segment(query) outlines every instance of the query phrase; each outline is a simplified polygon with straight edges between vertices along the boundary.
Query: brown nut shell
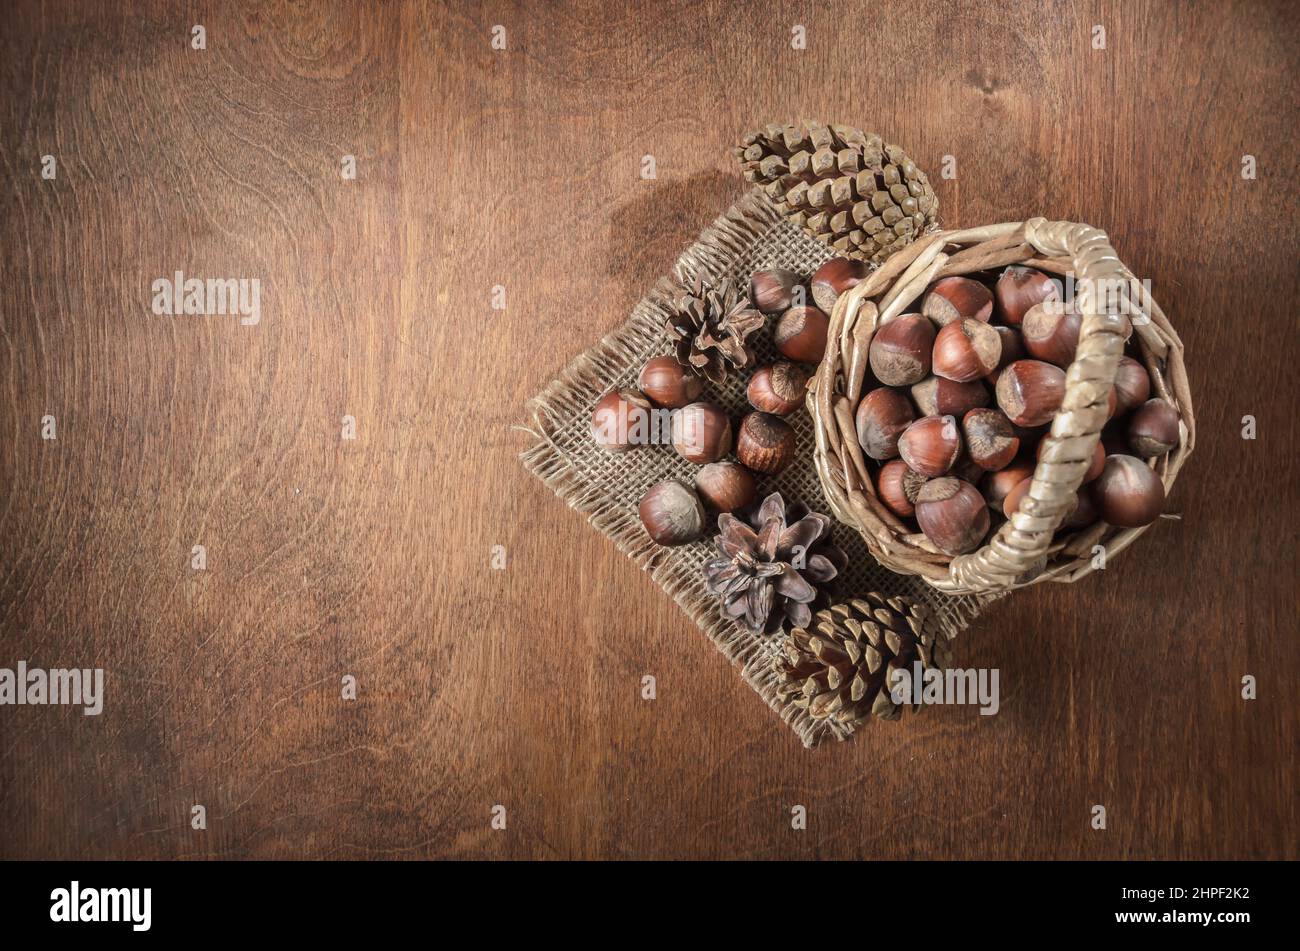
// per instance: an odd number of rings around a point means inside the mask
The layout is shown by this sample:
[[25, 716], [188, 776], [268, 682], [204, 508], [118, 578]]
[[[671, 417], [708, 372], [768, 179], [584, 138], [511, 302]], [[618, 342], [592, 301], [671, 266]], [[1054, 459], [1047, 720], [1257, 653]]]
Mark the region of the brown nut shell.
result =
[[1039, 360], [1020, 360], [1001, 370], [996, 389], [997, 404], [1011, 421], [1019, 426], [1034, 427], [1050, 422], [1061, 405], [1065, 389], [1065, 372], [1060, 367]]
[[799, 277], [795, 272], [785, 269], [776, 268], [756, 271], [752, 275], [750, 287], [750, 300], [760, 312], [770, 315], [784, 311], [795, 304], [795, 291], [800, 285]]
[[889, 510], [901, 518], [909, 518], [915, 514], [915, 501], [920, 490], [927, 481], [926, 477], [915, 472], [901, 459], [894, 459], [882, 465], [877, 481], [877, 495]]
[[962, 419], [962, 428], [966, 451], [973, 463], [983, 470], [992, 471], [1003, 469], [1013, 461], [1020, 449], [1020, 439], [1010, 420], [999, 410], [992, 408], [977, 408], [968, 412]]
[[730, 451], [732, 444], [732, 430], [730, 418], [720, 407], [708, 402], [696, 402], [675, 411], [672, 418], [672, 440], [674, 448], [683, 459], [696, 464], [704, 464], [718, 461]]
[[1121, 415], [1140, 406], [1150, 398], [1150, 376], [1145, 366], [1132, 357], [1125, 355], [1120, 358], [1114, 385], [1117, 396], [1117, 404], [1114, 415]]
[[1021, 266], [1013, 266], [1005, 269], [995, 285], [994, 292], [997, 315], [1002, 322], [1011, 326], [1021, 325], [1026, 313], [1034, 306], [1049, 301], [1059, 301], [1063, 298], [1060, 285], [1044, 273], [1035, 269]]
[[[1076, 493], [1074, 503], [1059, 525], [1057, 530], [1071, 530], [1091, 525], [1099, 519], [1098, 510], [1089, 486], [1082, 486]], [[1017, 512], [1032, 483], [1033, 478], [1026, 478], [1016, 485], [1004, 500], [1004, 513], [1009, 519]]]
[[750, 380], [747, 389], [747, 397], [750, 404], [761, 411], [787, 417], [804, 405], [810, 376], [806, 369], [795, 363], [780, 361], [756, 371]]
[[936, 376], [930, 376], [909, 388], [912, 398], [922, 415], [951, 415], [961, 418], [971, 409], [990, 405], [991, 400], [990, 390], [982, 381], [957, 382]]
[[867, 276], [869, 268], [866, 262], [841, 258], [834, 258], [821, 265], [813, 275], [811, 281], [811, 290], [813, 301], [818, 308], [828, 314], [833, 310], [836, 301], [840, 295], [854, 286]]
[[930, 287], [923, 300], [922, 313], [941, 328], [954, 321], [971, 318], [987, 324], [991, 319], [993, 304], [992, 292], [983, 284], [970, 278], [955, 276], [941, 279]]
[[1003, 502], [1003, 514], [1010, 519], [1018, 510], [1021, 502], [1031, 486], [1033, 480], [1031, 476], [1023, 479], [1014, 486], [1006, 496]]
[[1180, 436], [1179, 415], [1176, 409], [1164, 399], [1156, 398], [1148, 401], [1134, 411], [1127, 429], [1128, 443], [1135, 454], [1142, 458], [1150, 458], [1166, 454], [1178, 444]]
[[1001, 350], [997, 368], [985, 378], [991, 384], [995, 384], [997, 371], [1018, 360], [1025, 358], [1027, 354], [1025, 350], [1022, 335], [1017, 328], [998, 325], [990, 325], [998, 335], [1001, 343]]
[[953, 416], [929, 416], [916, 421], [905, 430], [898, 440], [899, 455], [907, 465], [917, 473], [933, 478], [947, 474], [956, 462], [961, 452], [962, 446], [959, 426]]
[[742, 421], [737, 441], [736, 454], [741, 463], [756, 472], [771, 475], [781, 472], [794, 459], [796, 438], [793, 428], [782, 418], [762, 412], [749, 413]]
[[1025, 348], [1033, 358], [1067, 368], [1073, 360], [1078, 344], [1082, 322], [1082, 315], [1072, 309], [1067, 309], [1057, 303], [1035, 305], [1025, 315], [1021, 329]]
[[715, 512], [732, 512], [746, 507], [756, 500], [757, 486], [754, 475], [742, 465], [729, 461], [722, 461], [704, 465], [695, 474], [695, 489], [704, 504]]
[[1155, 521], [1163, 510], [1165, 499], [1164, 487], [1158, 476], [1140, 459], [1127, 455], [1112, 455], [1107, 457], [1105, 466], [1093, 489], [1102, 520], [1111, 525], [1128, 528], [1141, 527]]
[[703, 379], [682, 365], [672, 356], [662, 356], [651, 359], [644, 365], [638, 379], [638, 384], [643, 394], [656, 406], [676, 409], [697, 401], [703, 393]]
[[1091, 487], [1084, 484], [1077, 492], [1075, 506], [1063, 520], [1058, 530], [1076, 530], [1093, 524], [1099, 520], [1100, 514]]
[[855, 417], [856, 432], [860, 445], [867, 456], [878, 461], [894, 458], [898, 455], [898, 441], [900, 436], [917, 417], [912, 404], [902, 392], [886, 387], [880, 387], [867, 393], [860, 402]]
[[[1082, 482], [1086, 484], [1096, 479], [1101, 473], [1104, 467], [1106, 456], [1106, 451], [1100, 438], [1093, 451], [1088, 467], [1085, 471]], [[1041, 459], [1047, 443], [1044, 439], [1038, 445], [1036, 452], [1036, 458]]]
[[986, 376], [998, 368], [1001, 354], [1001, 338], [995, 329], [988, 324], [968, 318], [951, 322], [940, 330], [935, 338], [932, 363], [935, 375], [956, 382], [971, 382]]
[[786, 311], [778, 320], [773, 331], [773, 339], [778, 351], [790, 360], [806, 363], [819, 363], [825, 353], [829, 320], [825, 313], [813, 306], [795, 306]]
[[952, 477], [930, 479], [920, 490], [916, 503], [916, 516], [919, 526], [932, 543], [946, 554], [954, 555], [967, 553], [979, 547], [991, 524], [990, 514], [982, 496], [971, 484]]
[[1031, 478], [1035, 469], [1033, 464], [1025, 460], [1019, 460], [1004, 469], [989, 473], [982, 481], [981, 486], [983, 495], [989, 507], [997, 512], [1004, 512], [1004, 504], [1007, 497], [1020, 482]]
[[650, 487], [640, 501], [637, 512], [650, 538], [660, 545], [673, 546], [687, 544], [703, 537], [705, 526], [705, 514], [700, 501], [695, 492], [676, 480], [669, 480]]
[[890, 386], [909, 386], [920, 381], [930, 374], [932, 354], [935, 346], [935, 330], [931, 321], [919, 314], [904, 314], [881, 326], [874, 333], [869, 348], [869, 362], [873, 374], [880, 383]]
[[590, 429], [593, 440], [601, 448], [610, 453], [620, 453], [651, 442], [651, 406], [641, 393], [631, 387], [618, 390], [612, 390], [603, 395], [594, 408]]

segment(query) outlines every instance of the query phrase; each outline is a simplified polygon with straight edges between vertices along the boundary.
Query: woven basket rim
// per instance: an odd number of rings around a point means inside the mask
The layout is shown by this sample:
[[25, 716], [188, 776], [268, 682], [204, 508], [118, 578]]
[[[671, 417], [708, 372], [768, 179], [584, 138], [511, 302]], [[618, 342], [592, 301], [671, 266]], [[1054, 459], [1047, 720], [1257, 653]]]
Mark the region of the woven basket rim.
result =
[[[1053, 541], [1053, 534], [1067, 511], [1057, 502], [1076, 491], [1104, 424], [1104, 404], [1124, 342], [1113, 340], [1123, 321], [1093, 302], [1087, 276], [1110, 275], [1125, 281], [1121, 296], [1130, 313], [1140, 358], [1151, 378], [1152, 396], [1166, 399], [1180, 411], [1180, 443], [1170, 452], [1148, 462], [1169, 492], [1195, 444], [1195, 419], [1181, 341], [1160, 306], [1114, 252], [1105, 233], [1086, 224], [1033, 218], [966, 229], [936, 230], [917, 239], [837, 300], [831, 317], [827, 351], [811, 386], [807, 404], [814, 421], [816, 471], [835, 516], [861, 534], [871, 554], [887, 569], [919, 577], [945, 593], [1000, 592], [1043, 581], [1074, 582], [1128, 546], [1150, 526], [1122, 529], [1099, 522]], [[869, 465], [857, 444], [852, 415], [863, 392], [868, 347], [876, 327], [904, 313], [939, 278], [1001, 269], [1010, 265], [1025, 265], [1060, 276], [1082, 274], [1079, 301], [1085, 317], [1078, 356], [1067, 370], [1066, 397], [1044, 440], [1065, 444], [1081, 463], [1036, 462], [1032, 492], [1038, 498], [1037, 515], [1021, 512], [995, 531], [976, 553], [951, 557], [939, 551], [922, 535], [914, 534], [878, 500]], [[1099, 546], [1106, 558], [1095, 558]]]

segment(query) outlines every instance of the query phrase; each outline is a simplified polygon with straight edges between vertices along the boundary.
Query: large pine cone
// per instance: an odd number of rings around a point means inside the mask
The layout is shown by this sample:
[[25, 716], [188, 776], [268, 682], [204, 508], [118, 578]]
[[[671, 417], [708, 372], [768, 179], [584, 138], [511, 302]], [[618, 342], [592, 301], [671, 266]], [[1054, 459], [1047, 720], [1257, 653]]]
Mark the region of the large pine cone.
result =
[[938, 201], [925, 175], [899, 146], [884, 143], [879, 136], [846, 126], [807, 121], [792, 125], [770, 125], [747, 134], [734, 150], [747, 180], [758, 183], [790, 220], [846, 257], [877, 263], [905, 246], [937, 221]]
[[950, 662], [949, 642], [931, 623], [928, 609], [903, 597], [886, 598], [874, 591], [862, 599], [853, 599], [817, 613], [815, 627], [794, 629], [783, 643], [783, 654], [773, 664], [780, 681], [776, 695], [803, 708], [815, 719], [830, 719], [843, 726], [855, 726], [872, 716], [893, 720], [901, 716], [901, 705], [894, 704], [891, 694], [893, 671], [904, 668], [914, 678], [913, 664], [919, 660], [923, 668], [944, 669]]
[[708, 285], [698, 273], [693, 283], [672, 306], [666, 329], [676, 340], [676, 357], [679, 363], [716, 384], [724, 382], [729, 369], [742, 369], [754, 362], [754, 353], [748, 339], [764, 325], [765, 318], [730, 281], [724, 280], [715, 287]]
[[833, 580], [848, 562], [831, 540], [831, 519], [797, 504], [787, 508], [779, 492], [767, 497], [751, 520], [752, 526], [729, 514], [719, 515], [717, 545], [722, 557], [709, 562], [704, 568], [707, 590], [721, 599], [721, 615], [757, 634], [776, 634], [788, 620], [792, 626], [805, 626], [812, 621], [812, 606], [827, 602], [823, 587]]

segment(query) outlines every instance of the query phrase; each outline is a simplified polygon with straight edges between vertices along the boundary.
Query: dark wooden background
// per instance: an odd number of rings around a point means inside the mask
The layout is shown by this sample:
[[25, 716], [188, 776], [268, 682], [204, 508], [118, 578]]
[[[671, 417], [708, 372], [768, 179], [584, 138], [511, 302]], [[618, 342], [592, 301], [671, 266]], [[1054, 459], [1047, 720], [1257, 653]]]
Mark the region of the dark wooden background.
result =
[[[10, 857], [783, 857], [1297, 857], [1297, 637], [1297, 83], [1300, 29], [1292, 3], [845, 4], [217, 4], [21, 3], [0, 16], [3, 280], [0, 284], [0, 665], [106, 667], [108, 700], [98, 719], [67, 708], [0, 707], [0, 854]], [[1170, 504], [1183, 520], [1163, 522], [1099, 577], [1024, 591], [998, 605], [963, 639], [961, 661], [1002, 671], [1001, 714], [946, 707], [807, 753], [660, 590], [518, 465], [524, 401], [625, 314], [687, 242], [744, 191], [727, 150], [747, 126], [805, 114], [882, 132], [931, 170], [950, 227], [1042, 215], [1097, 223], [1154, 290], [1186, 341], [1200, 442]], [[152, 315], [150, 282], [179, 269], [195, 277], [260, 277], [263, 320]], [[190, 570], [191, 545], [207, 546], [208, 570]], [[58, 441], [40, 439], [42, 415], [57, 416]], [[658, 700], [638, 698], [645, 673], [658, 678]], [[342, 675], [358, 678], [358, 700], [340, 699]], [[206, 26], [207, 50], [189, 48], [192, 24]], [[792, 25], [806, 25], [808, 49], [790, 49]], [[507, 569], [489, 570], [492, 545], [506, 546]], [[494, 804], [508, 808], [505, 832], [489, 828]], [[1107, 807], [1106, 831], [1089, 827], [1093, 804]], [[57, 156], [57, 179], [40, 178], [43, 154]], [[194, 803], [207, 807], [207, 830], [189, 826]], [[642, 155], [656, 156], [657, 180], [640, 178]], [[1258, 678], [1258, 700], [1240, 698], [1245, 674]], [[808, 808], [807, 830], [790, 828], [794, 804]], [[1258, 179], [1242, 180], [1242, 155], [1256, 156]], [[957, 179], [939, 179], [943, 155], [956, 157]], [[1244, 414], [1258, 419], [1258, 439], [1240, 438]], [[343, 415], [356, 417], [356, 441], [339, 438]], [[506, 27], [507, 50], [490, 49], [493, 25]], [[507, 287], [507, 310], [490, 307], [495, 284]], [[339, 174], [347, 154], [358, 158], [355, 182]]]

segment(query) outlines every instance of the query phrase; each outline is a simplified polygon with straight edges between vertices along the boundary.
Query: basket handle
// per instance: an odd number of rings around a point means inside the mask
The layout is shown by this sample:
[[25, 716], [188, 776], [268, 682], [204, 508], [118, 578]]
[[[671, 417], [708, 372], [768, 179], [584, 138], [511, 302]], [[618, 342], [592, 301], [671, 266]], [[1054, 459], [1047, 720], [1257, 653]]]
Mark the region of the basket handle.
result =
[[1031, 485], [1017, 512], [976, 552], [952, 559], [948, 581], [934, 584], [942, 590], [998, 591], [1031, 581], [1044, 569], [1053, 534], [1071, 509], [1107, 419], [1109, 395], [1123, 351], [1128, 323], [1122, 314], [1103, 312], [1104, 305], [1115, 297], [1097, 294], [1098, 289], [1115, 289], [1123, 297], [1133, 276], [1119, 259], [1103, 231], [1084, 224], [1060, 221], [1051, 223], [1040, 217], [1024, 223], [1025, 241], [1046, 257], [1066, 257], [1072, 262], [1076, 281], [1076, 301], [1083, 318], [1076, 356], [1067, 371], [1063, 401], [1044, 440]]

